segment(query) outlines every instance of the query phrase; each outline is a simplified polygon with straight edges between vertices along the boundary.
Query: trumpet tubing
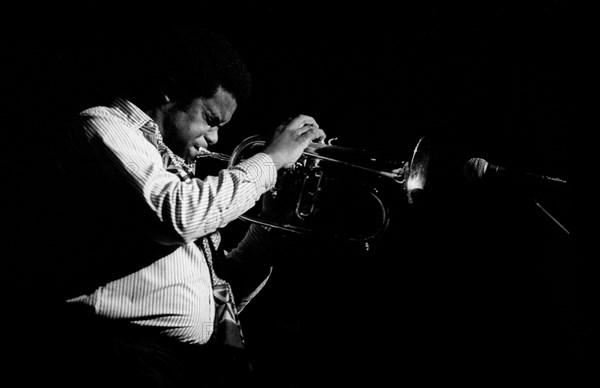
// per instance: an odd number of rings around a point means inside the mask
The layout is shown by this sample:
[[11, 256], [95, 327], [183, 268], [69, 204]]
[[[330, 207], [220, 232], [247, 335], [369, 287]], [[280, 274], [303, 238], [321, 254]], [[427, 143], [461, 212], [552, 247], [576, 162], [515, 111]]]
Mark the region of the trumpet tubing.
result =
[[[399, 161], [377, 158], [366, 151], [320, 143], [311, 143], [292, 167], [279, 170], [275, 187], [264, 194], [254, 207], [242, 215], [241, 219], [268, 227], [296, 233], [341, 239], [351, 241], [368, 242], [386, 230], [390, 220], [390, 209], [403, 204], [413, 205], [412, 191], [423, 190], [426, 181], [429, 158], [429, 145], [425, 136], [418, 141], [410, 161]], [[231, 155], [213, 152], [201, 148], [198, 158], [208, 157], [228, 162], [229, 168], [264, 149], [265, 141], [256, 134], [245, 139], [236, 147]]]

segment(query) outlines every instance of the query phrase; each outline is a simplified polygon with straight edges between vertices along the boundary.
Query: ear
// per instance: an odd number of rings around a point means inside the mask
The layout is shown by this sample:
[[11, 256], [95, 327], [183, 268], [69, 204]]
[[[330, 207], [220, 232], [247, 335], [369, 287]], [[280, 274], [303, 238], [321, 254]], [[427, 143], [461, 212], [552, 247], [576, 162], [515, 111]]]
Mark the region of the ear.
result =
[[174, 77], [169, 76], [165, 78], [161, 79], [159, 86], [159, 90], [163, 98], [165, 104], [171, 101], [169, 97], [170, 96], [172, 97], [177, 95], [177, 82]]

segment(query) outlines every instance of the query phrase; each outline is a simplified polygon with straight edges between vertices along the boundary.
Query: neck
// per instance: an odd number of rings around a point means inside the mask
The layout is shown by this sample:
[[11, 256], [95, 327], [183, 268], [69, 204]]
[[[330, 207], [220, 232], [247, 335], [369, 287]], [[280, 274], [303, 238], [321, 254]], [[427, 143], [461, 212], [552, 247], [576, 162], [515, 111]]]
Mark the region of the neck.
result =
[[165, 143], [163, 139], [162, 132], [158, 124], [155, 127], [155, 133], [157, 146], [159, 151], [166, 151], [170, 158], [171, 162], [180, 168], [184, 169], [188, 174], [194, 174], [195, 166], [195, 162], [188, 163], [181, 157], [175, 154]]
[[158, 125], [158, 126], [160, 133], [163, 137], [164, 139], [165, 134], [164, 123], [166, 114], [165, 105], [151, 109], [144, 112]]

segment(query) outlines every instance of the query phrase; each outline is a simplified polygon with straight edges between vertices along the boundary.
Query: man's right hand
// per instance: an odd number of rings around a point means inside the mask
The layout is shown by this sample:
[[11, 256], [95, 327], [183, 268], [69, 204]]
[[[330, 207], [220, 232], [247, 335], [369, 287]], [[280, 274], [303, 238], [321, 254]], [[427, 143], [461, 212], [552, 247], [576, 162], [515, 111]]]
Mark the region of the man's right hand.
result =
[[324, 140], [326, 136], [324, 131], [320, 129], [314, 118], [304, 115], [299, 115], [290, 119], [278, 126], [264, 148], [263, 152], [270, 156], [273, 160], [277, 169], [290, 167], [297, 161], [310, 143], [316, 140]]

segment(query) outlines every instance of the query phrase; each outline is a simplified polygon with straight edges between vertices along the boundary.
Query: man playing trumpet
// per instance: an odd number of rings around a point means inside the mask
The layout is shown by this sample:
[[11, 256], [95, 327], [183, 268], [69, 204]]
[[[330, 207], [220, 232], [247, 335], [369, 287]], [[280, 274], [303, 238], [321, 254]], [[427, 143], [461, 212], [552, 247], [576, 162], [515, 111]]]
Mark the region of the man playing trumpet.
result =
[[[69, 323], [64, 335], [68, 344], [69, 364], [59, 369], [62, 385], [85, 386], [91, 381], [129, 383], [133, 386], [186, 386], [201, 384], [234, 382], [246, 376], [249, 369], [237, 314], [265, 283], [270, 264], [262, 260], [267, 247], [261, 228], [252, 226], [237, 248], [226, 254], [221, 248], [219, 230], [251, 208], [263, 194], [274, 186], [279, 169], [292, 165], [311, 142], [325, 139], [325, 134], [312, 117], [301, 115], [289, 119], [273, 131], [262, 152], [202, 180], [195, 177], [196, 159], [204, 150], [215, 144], [238, 107], [250, 94], [250, 77], [238, 54], [224, 38], [204, 31], [197, 34], [189, 32], [172, 36], [163, 35], [153, 42], [152, 53], [137, 55], [133, 60], [122, 58], [122, 64], [133, 64], [136, 72], [115, 75], [120, 82], [105, 95], [109, 98], [81, 110], [66, 133], [60, 147], [59, 158], [66, 177], [65, 200], [72, 212], [67, 228], [72, 238], [65, 245], [64, 261], [71, 267], [61, 283], [65, 320]], [[238, 282], [243, 293], [232, 293]], [[122, 36], [124, 42], [132, 37]]]

